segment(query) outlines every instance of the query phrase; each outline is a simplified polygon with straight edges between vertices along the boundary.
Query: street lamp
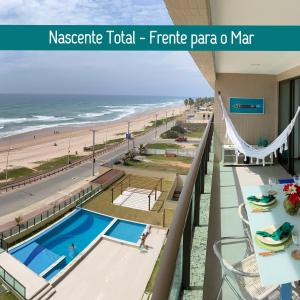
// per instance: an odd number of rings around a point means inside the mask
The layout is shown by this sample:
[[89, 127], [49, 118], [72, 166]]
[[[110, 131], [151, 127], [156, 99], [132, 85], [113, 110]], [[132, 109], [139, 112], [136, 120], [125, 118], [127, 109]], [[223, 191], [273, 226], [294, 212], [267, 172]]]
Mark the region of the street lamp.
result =
[[156, 112], [155, 117], [155, 140], [157, 137], [157, 116], [158, 116]]
[[168, 114], [166, 110], [166, 121], [165, 119], [166, 127], [166, 131], [167, 129], [168, 121], [167, 116]]
[[5, 170], [6, 176], [6, 192], [7, 190], [8, 176], [8, 169], [9, 155], [11, 150], [13, 150], [13, 148], [11, 147], [9, 147], [7, 152], [6, 165], [6, 172]]
[[128, 151], [129, 153], [130, 143], [130, 121], [127, 122], [128, 124], [127, 138], [128, 146]]
[[71, 134], [69, 138], [68, 149], [68, 166], [70, 163], [70, 153], [71, 139]]
[[172, 114], [173, 126], [175, 125], [174, 111], [173, 109]]
[[94, 177], [95, 173], [95, 134], [96, 130], [95, 129], [91, 129], [93, 136], [93, 156], [92, 160], [93, 158], [92, 165], [92, 174]]

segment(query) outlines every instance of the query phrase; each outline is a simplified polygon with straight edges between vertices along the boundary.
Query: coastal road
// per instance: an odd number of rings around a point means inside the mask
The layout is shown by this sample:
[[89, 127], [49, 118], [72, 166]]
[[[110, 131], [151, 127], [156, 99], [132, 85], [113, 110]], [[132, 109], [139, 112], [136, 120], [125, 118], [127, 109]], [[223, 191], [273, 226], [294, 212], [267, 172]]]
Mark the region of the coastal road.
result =
[[[6, 193], [0, 194], [0, 217], [13, 212], [27, 207], [61, 191], [77, 183], [81, 182], [92, 175], [92, 162], [89, 161], [85, 163], [63, 172], [49, 177], [37, 182], [16, 190]], [[128, 151], [128, 144], [125, 144], [109, 152], [97, 157], [95, 167], [96, 170], [102, 163], [113, 161]], [[155, 129], [133, 140], [136, 147], [137, 146], [151, 142], [155, 140]], [[166, 131], [166, 126], [164, 125], [157, 128], [157, 136]], [[134, 146], [130, 141], [130, 149]], [[170, 121], [168, 128], [173, 124]]]

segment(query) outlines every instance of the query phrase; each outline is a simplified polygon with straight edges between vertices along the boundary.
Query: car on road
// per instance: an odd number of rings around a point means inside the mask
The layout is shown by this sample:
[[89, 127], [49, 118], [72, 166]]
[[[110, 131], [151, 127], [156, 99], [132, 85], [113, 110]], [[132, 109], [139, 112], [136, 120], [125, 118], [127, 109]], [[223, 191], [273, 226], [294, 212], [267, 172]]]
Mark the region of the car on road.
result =
[[178, 142], [186, 142], [187, 140], [187, 138], [183, 136], [180, 136], [176, 138], [175, 141]]

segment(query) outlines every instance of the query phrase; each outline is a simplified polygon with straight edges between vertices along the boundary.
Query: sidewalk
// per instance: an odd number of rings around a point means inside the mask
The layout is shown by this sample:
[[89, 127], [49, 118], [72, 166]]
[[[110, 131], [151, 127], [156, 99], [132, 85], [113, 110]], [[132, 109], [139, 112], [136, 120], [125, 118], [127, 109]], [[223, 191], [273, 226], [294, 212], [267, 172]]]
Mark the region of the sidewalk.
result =
[[33, 204], [24, 208], [0, 217], [0, 231], [6, 230], [16, 225], [15, 218], [21, 216], [23, 222], [35, 216], [40, 214], [50, 208], [52, 208], [54, 204], [58, 204], [68, 199], [72, 196], [80, 192], [84, 188], [90, 186], [90, 182], [99, 176], [106, 172], [111, 168], [101, 167], [98, 171], [95, 176], [88, 177], [83, 180], [76, 183], [62, 190], [57, 191], [56, 193]]

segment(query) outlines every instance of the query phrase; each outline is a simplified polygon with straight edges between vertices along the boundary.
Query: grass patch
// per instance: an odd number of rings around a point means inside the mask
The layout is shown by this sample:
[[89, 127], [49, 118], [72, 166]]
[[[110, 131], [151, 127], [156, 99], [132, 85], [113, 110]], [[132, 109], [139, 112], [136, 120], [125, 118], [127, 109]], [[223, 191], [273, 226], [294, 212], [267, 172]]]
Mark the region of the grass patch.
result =
[[[22, 168], [9, 169], [7, 173], [8, 177], [8, 179], [13, 179], [27, 176], [31, 175], [34, 171], [31, 169], [24, 167], [20, 167]], [[0, 172], [0, 180], [5, 180], [6, 178], [6, 172], [4, 171], [2, 172]]]
[[126, 166], [144, 169], [160, 171], [176, 173], [184, 175], [187, 175], [190, 168], [190, 166], [192, 162], [192, 158], [186, 157], [168, 157], [161, 155], [147, 155], [146, 157], [148, 161], [130, 160], [128, 161]]
[[7, 292], [7, 293], [0, 294], [0, 300], [17, 300], [19, 299], [15, 297], [11, 292]]
[[117, 139], [108, 140], [106, 144], [110, 145], [113, 144], [120, 142], [124, 140], [124, 138], [115, 138]]
[[[162, 189], [162, 193], [157, 201], [151, 211], [145, 211], [137, 209], [112, 204], [112, 195], [111, 186], [107, 189], [95, 197], [91, 199], [83, 205], [83, 207], [94, 211], [106, 214], [120, 218], [155, 225], [163, 225], [163, 210], [164, 204], [167, 198], [174, 183], [171, 181], [163, 180]], [[117, 184], [125, 178], [123, 177], [112, 186], [118, 186], [114, 191], [114, 200], [120, 193], [120, 185]], [[131, 187], [140, 187], [140, 179], [135, 181], [135, 176], [131, 178]], [[168, 227], [173, 216], [173, 210], [166, 217], [165, 221], [165, 225]], [[151, 177], [144, 177], [147, 181], [149, 185], [149, 189], [153, 188], [154, 182]], [[143, 177], [138, 176], [138, 178], [143, 178]]]
[[[95, 144], [95, 151], [104, 149], [106, 145], [104, 144]], [[83, 150], [86, 151], [93, 151], [93, 146], [86, 146], [88, 147], [84, 147]]]
[[116, 136], [125, 136], [126, 134], [126, 132], [120, 132], [122, 133], [117, 133]]
[[[33, 169], [35, 170], [29, 168], [23, 167], [8, 170], [8, 179], [12, 179], [23, 178], [27, 177], [31, 175], [37, 174], [44, 171], [48, 171], [57, 168], [64, 166], [68, 164], [68, 156], [66, 155], [64, 156], [52, 159], [48, 161], [39, 161], [34, 163], [39, 165]], [[70, 155], [70, 162], [74, 162], [82, 158], [83, 156], [74, 155]], [[4, 171], [0, 172], [0, 180], [5, 180], [6, 178], [6, 173], [7, 172]]]
[[139, 130], [141, 131], [133, 131], [132, 134], [134, 135], [138, 135], [144, 133], [144, 130]]
[[186, 135], [187, 137], [196, 138], [201, 138], [203, 135], [205, 128], [201, 127], [199, 128], [198, 128], [192, 131], [187, 133]]
[[[130, 132], [134, 135], [136, 135], [144, 133], [144, 130], [139, 130], [141, 131], [136, 131]], [[118, 136], [124, 136], [125, 138], [125, 136], [127, 133], [128, 132], [124, 132], [116, 134]]]
[[181, 145], [168, 143], [154, 143], [152, 144], [148, 144], [147, 143], [146, 148], [151, 149], [181, 149], [182, 147]]
[[147, 284], [145, 291], [147, 293], [152, 294], [154, 285], [157, 275], [159, 268], [160, 262], [164, 248], [164, 245], [161, 250], [158, 258], [156, 262], [150, 278]]
[[[107, 146], [109, 146], [120, 142], [124, 140], [124, 138], [118, 138], [109, 140], [105, 143], [99, 144], [95, 144], [95, 150], [98, 151], [96, 150], [101, 150], [105, 148]], [[93, 151], [93, 146], [87, 146], [82, 150], [87, 151]]]
[[155, 120], [151, 121], [150, 122], [151, 125], [146, 126], [146, 129], [150, 129], [155, 128], [156, 125], [157, 127], [162, 125], [166, 123], [166, 121], [169, 122], [175, 120], [176, 118], [175, 116], [173, 117], [174, 116], [166, 118], [158, 119], [156, 122]]
[[[64, 156], [52, 159], [48, 161], [36, 162], [40, 165], [35, 168], [38, 171], [46, 171], [61, 167], [68, 164], [68, 155], [66, 155]], [[74, 162], [82, 158], [82, 156], [74, 155], [70, 155], [70, 162]]]
[[174, 157], [167, 157], [163, 155], [150, 155], [146, 157], [150, 159], [150, 160], [166, 162], [171, 162], [169, 161], [176, 162], [182, 162], [187, 164], [191, 164], [193, 159], [189, 157], [178, 157], [180, 156]]

